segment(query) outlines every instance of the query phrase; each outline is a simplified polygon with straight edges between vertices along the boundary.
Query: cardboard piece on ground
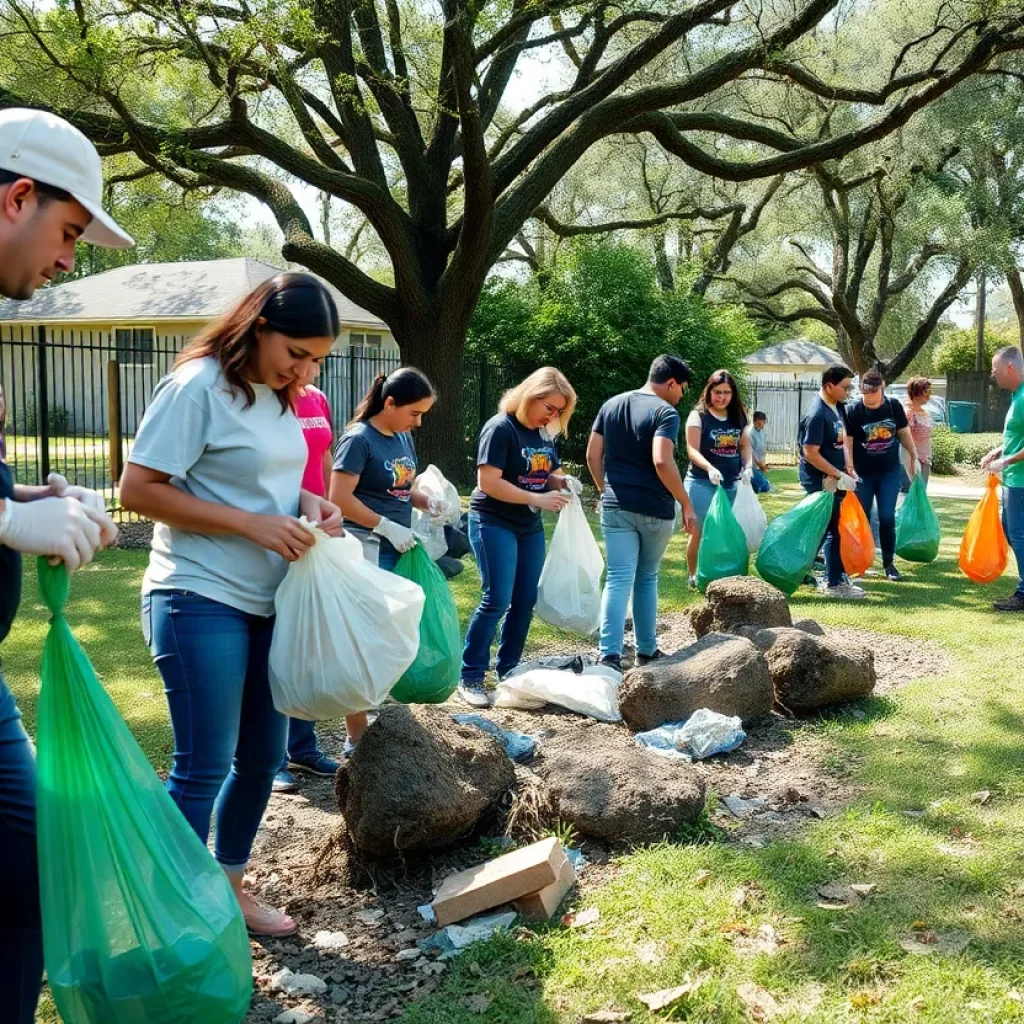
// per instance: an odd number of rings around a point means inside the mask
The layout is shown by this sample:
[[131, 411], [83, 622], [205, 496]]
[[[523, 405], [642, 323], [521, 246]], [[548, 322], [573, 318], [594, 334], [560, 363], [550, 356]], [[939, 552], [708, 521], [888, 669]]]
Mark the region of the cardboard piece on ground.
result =
[[568, 858], [557, 838], [549, 837], [525, 847], [511, 852], [472, 868], [454, 874], [445, 879], [431, 904], [440, 928], [500, 905], [539, 891], [557, 881]]
[[576, 881], [576, 872], [571, 862], [566, 860], [557, 880], [539, 891], [521, 897], [514, 901], [515, 908], [523, 918], [530, 920], [546, 920], [551, 918], [564, 898]]

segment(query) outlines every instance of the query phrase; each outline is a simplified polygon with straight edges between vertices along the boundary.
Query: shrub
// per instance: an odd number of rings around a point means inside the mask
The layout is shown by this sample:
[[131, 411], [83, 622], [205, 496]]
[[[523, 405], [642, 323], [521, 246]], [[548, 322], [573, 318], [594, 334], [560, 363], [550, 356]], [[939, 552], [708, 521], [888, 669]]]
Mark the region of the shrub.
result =
[[[936, 348], [933, 355], [933, 366], [936, 373], [943, 374], [956, 371], [974, 371], [976, 367], [976, 335], [974, 330], [954, 328], [946, 331], [943, 339]], [[984, 369], [988, 369], [992, 357], [997, 349], [1015, 343], [1013, 338], [990, 328], [985, 331], [985, 365]]]
[[932, 472], [941, 475], [948, 475], [953, 473], [959, 449], [958, 441], [961, 435], [954, 434], [947, 426], [936, 426], [932, 434]]
[[1002, 443], [1002, 435], [998, 433], [976, 433], [970, 434], [958, 435], [959, 447], [957, 462], [974, 467], [979, 467], [983, 456]]

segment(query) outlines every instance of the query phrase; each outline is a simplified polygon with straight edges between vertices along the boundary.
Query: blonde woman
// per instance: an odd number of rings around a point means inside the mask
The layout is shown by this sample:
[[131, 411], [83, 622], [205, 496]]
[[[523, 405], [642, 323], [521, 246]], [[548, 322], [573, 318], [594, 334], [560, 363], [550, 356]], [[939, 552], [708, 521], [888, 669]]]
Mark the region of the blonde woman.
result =
[[494, 637], [504, 616], [496, 666], [499, 679], [520, 662], [530, 625], [545, 555], [545, 539], [540, 511], [559, 512], [570, 500], [561, 492], [568, 488], [578, 493], [583, 489], [579, 481], [560, 472], [555, 437], [566, 430], [576, 404], [576, 393], [563, 374], [550, 366], [539, 369], [503, 396], [498, 413], [484, 425], [479, 438], [477, 456], [478, 484], [470, 499], [469, 538], [481, 573], [483, 597], [470, 622], [464, 649], [460, 697], [473, 707], [487, 707], [490, 701], [483, 685]]

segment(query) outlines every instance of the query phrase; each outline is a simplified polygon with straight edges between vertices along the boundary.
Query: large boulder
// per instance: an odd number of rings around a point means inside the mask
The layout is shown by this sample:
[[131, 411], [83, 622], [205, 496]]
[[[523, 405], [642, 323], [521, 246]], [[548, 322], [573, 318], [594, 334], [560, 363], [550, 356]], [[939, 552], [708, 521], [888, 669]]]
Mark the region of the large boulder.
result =
[[676, 833], [682, 824], [695, 821], [703, 810], [705, 799], [704, 784], [693, 766], [654, 755], [635, 745], [622, 729], [597, 725], [582, 735], [546, 747], [537, 770], [544, 781], [548, 805], [560, 821], [570, 824], [582, 835], [614, 843], [656, 842]]
[[445, 846], [471, 832], [483, 816], [515, 785], [514, 767], [497, 739], [470, 725], [460, 725], [438, 708], [397, 706], [383, 706], [376, 721], [366, 731], [353, 754], [337, 775], [336, 794], [352, 843], [360, 853], [374, 857], [392, 857], [402, 853]]
[[705, 708], [749, 722], [769, 712], [773, 704], [772, 684], [765, 658], [748, 638], [719, 634], [710, 634], [671, 656], [657, 660], [627, 673], [619, 692], [619, 707], [624, 720], [634, 730], [652, 729], [664, 723], [685, 720], [698, 709]]
[[765, 652], [777, 703], [795, 713], [809, 712], [819, 708], [855, 700], [870, 694], [876, 683], [873, 652], [827, 636], [818, 636], [796, 628], [764, 630], [758, 635], [758, 646]]
[[792, 619], [785, 595], [772, 585], [756, 577], [736, 576], [714, 581], [708, 585], [705, 596], [705, 603], [691, 612], [691, 624], [699, 637], [714, 633], [736, 634], [741, 627], [771, 628], [792, 626]]

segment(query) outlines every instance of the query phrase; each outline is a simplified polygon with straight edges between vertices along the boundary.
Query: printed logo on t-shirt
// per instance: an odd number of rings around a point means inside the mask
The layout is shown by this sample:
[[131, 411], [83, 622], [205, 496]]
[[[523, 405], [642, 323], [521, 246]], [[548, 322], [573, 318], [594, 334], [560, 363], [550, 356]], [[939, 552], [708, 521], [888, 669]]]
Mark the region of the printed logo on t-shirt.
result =
[[837, 418], [835, 422], [836, 438], [833, 446], [837, 449], [842, 449], [844, 446], [845, 437], [846, 435], [845, 426], [842, 421]]
[[709, 432], [710, 448], [710, 454], [720, 458], [732, 458], [737, 457], [741, 434], [740, 430], [733, 426], [712, 428]]
[[865, 430], [865, 437], [864, 446], [865, 450], [874, 453], [886, 452], [892, 445], [896, 436], [896, 425], [894, 419], [885, 419], [868, 425]]
[[310, 417], [299, 417], [299, 421], [300, 425], [303, 430], [309, 430], [330, 429], [330, 423], [324, 415]]
[[526, 464], [526, 473], [519, 476], [517, 484], [524, 489], [537, 491], [546, 489], [548, 477], [553, 470], [554, 462], [554, 452], [551, 447], [535, 448], [527, 447], [520, 450]]
[[402, 501], [409, 501], [412, 487], [416, 472], [416, 463], [411, 457], [402, 456], [390, 461], [385, 461], [384, 466], [387, 471], [391, 472], [393, 480], [393, 486], [388, 489], [388, 494]]

